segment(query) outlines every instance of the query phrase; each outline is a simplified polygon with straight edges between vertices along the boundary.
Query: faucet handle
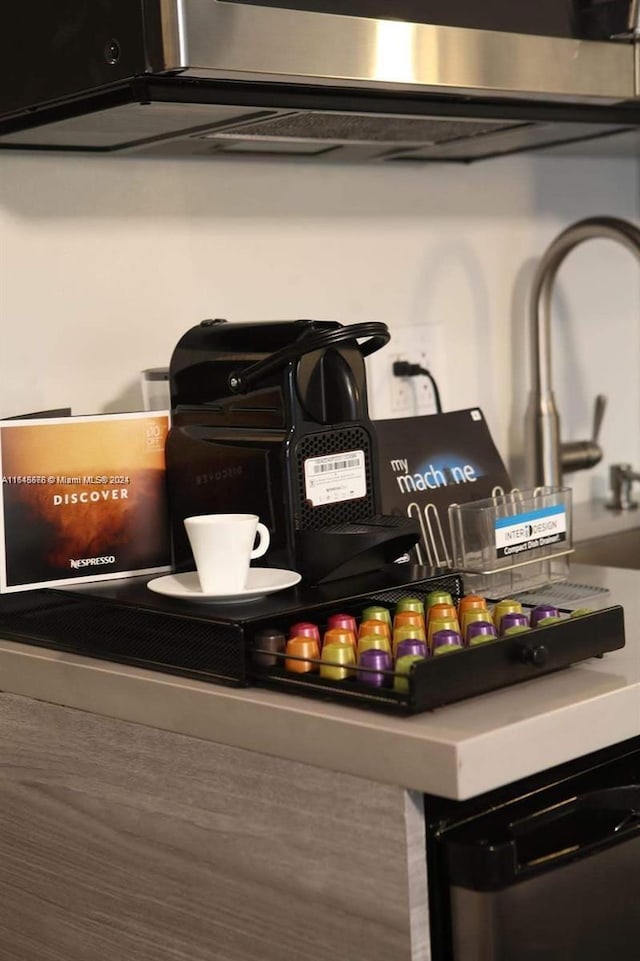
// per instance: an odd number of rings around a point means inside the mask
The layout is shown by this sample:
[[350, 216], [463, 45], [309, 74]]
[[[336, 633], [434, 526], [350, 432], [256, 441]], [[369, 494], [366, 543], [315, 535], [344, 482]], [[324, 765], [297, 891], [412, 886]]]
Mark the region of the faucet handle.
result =
[[565, 442], [560, 445], [561, 465], [562, 471], [567, 473], [594, 467], [602, 460], [603, 452], [598, 442], [599, 435], [606, 408], [607, 400], [606, 395], [598, 394], [595, 399], [592, 435], [591, 439], [586, 441], [575, 441]]
[[602, 394], [598, 394], [595, 399], [592, 435], [591, 439], [594, 444], [598, 444], [599, 435], [607, 404], [607, 397]]

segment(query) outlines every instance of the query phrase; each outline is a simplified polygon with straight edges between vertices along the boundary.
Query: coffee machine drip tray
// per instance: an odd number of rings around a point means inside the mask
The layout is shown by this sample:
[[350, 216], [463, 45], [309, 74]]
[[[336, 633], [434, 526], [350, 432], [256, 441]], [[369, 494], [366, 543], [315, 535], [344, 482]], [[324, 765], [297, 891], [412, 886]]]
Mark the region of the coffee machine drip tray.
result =
[[357, 522], [340, 524], [317, 530], [299, 531], [296, 537], [300, 556], [305, 557], [305, 576], [314, 584], [358, 575], [391, 563], [409, 552], [419, 540], [418, 522], [402, 516], [375, 515]]

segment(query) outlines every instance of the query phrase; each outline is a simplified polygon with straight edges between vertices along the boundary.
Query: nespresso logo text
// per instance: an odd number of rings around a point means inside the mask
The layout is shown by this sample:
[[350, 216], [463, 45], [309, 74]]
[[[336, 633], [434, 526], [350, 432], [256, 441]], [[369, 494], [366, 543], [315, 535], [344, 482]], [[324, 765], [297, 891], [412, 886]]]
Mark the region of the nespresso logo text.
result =
[[115, 556], [111, 555], [103, 557], [84, 558], [78, 559], [70, 559], [69, 561], [71, 569], [78, 569], [93, 566], [100, 566], [114, 564], [116, 560]]
[[125, 488], [117, 488], [119, 489], [108, 490], [75, 492], [70, 494], [53, 494], [53, 506], [82, 504], [113, 500], [122, 500], [128, 498], [128, 490]]

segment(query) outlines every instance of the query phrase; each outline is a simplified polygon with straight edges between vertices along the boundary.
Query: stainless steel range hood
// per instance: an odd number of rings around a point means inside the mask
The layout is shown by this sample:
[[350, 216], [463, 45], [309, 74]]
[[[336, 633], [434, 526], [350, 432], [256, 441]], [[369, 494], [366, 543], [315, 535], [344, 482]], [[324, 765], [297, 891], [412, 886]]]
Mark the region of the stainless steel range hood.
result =
[[[67, 0], [62, 6], [46, 0], [15, 5], [4, 31], [5, 51], [0, 68], [0, 148], [175, 156], [282, 155], [330, 160], [419, 161], [466, 161], [523, 150], [605, 139], [622, 153], [637, 150], [640, 127], [639, 60], [632, 29], [620, 40], [590, 40], [516, 33], [293, 9], [292, 0], [283, 0], [286, 8], [237, 0], [95, 0]], [[637, 17], [637, 0], [630, 0], [630, 16]]]

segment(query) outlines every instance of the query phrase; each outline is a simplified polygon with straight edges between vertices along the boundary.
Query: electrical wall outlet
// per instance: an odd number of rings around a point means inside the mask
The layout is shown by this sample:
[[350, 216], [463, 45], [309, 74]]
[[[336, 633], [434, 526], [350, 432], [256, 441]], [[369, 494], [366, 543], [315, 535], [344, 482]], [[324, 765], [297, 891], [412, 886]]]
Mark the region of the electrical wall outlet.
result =
[[378, 419], [393, 417], [421, 415], [435, 413], [437, 409], [434, 392], [430, 379], [422, 374], [408, 377], [398, 377], [393, 374], [394, 361], [406, 361], [411, 364], [418, 364], [431, 372], [441, 391], [441, 378], [443, 374], [442, 353], [440, 344], [442, 333], [441, 325], [416, 324], [412, 326], [390, 327], [391, 339], [386, 346], [368, 358], [369, 397], [372, 416]]

